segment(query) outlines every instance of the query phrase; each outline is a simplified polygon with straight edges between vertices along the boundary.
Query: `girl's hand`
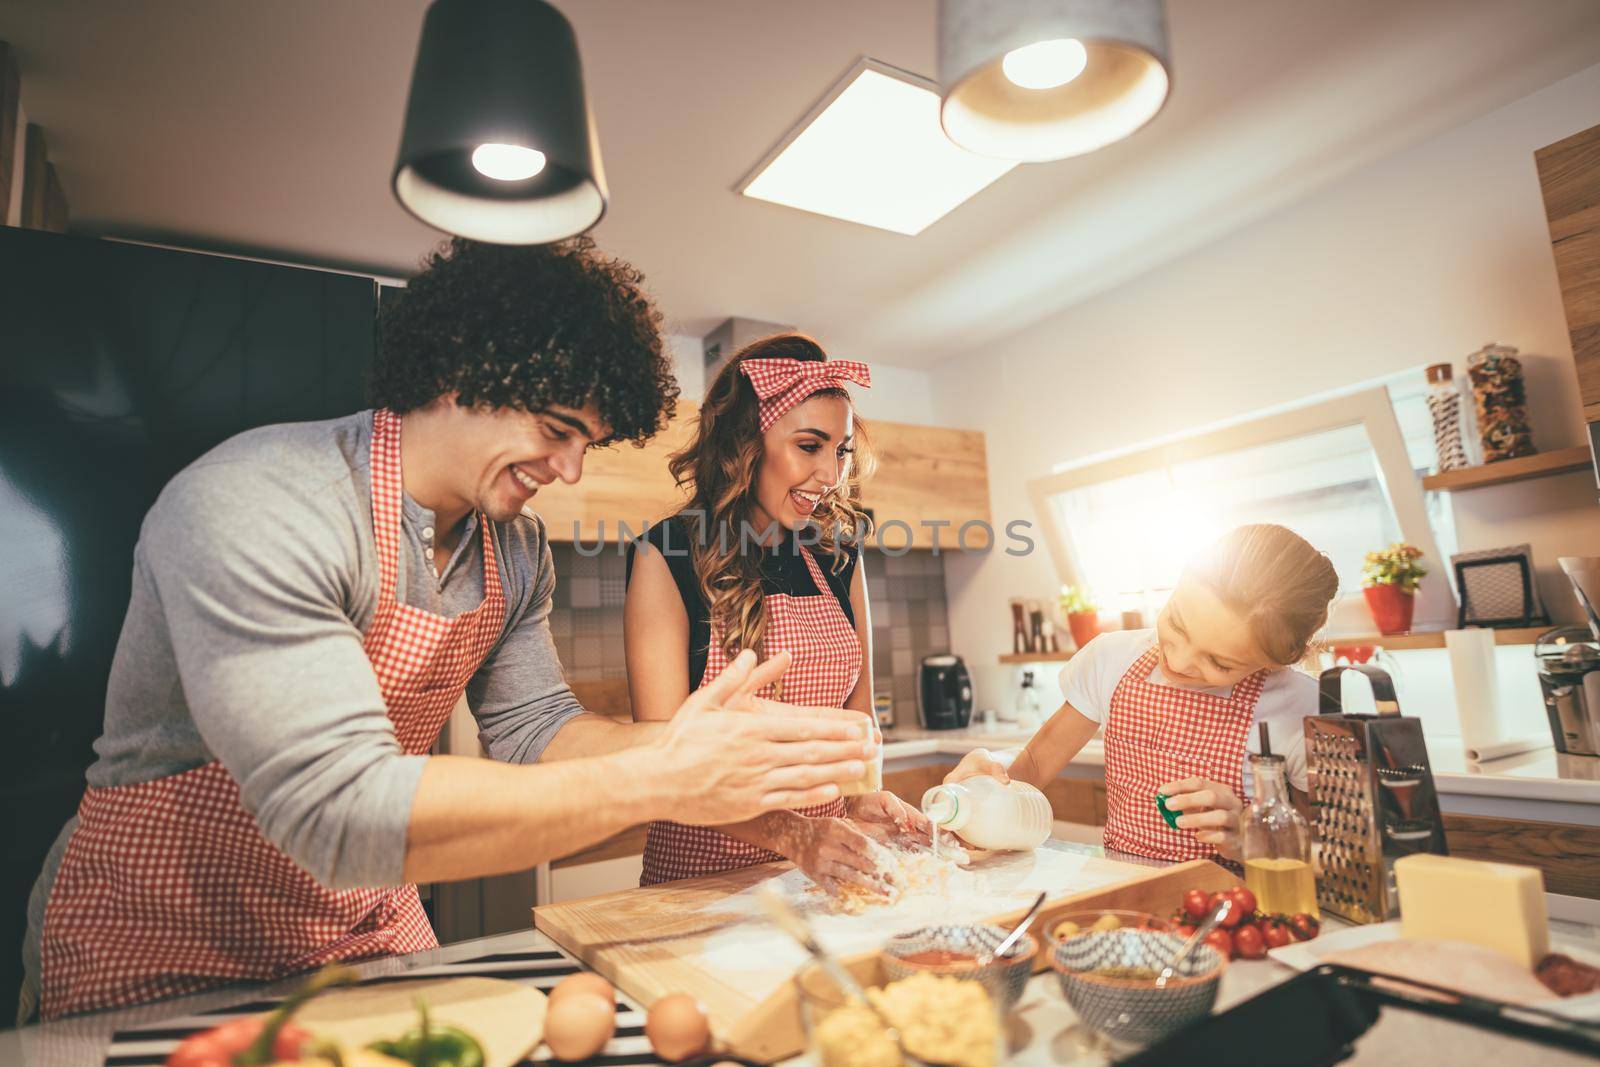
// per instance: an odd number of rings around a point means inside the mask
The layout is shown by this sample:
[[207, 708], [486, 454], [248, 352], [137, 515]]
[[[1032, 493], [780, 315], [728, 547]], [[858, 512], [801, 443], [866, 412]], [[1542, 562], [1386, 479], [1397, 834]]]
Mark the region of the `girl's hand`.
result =
[[919, 811], [888, 791], [880, 791], [846, 798], [846, 816], [864, 833], [886, 845], [902, 839], [924, 845], [931, 843], [931, 822]]
[[944, 779], [944, 784], [951, 784], [969, 778], [981, 776], [990, 776], [1004, 783], [1010, 782], [1010, 777], [1005, 766], [995, 759], [987, 749], [979, 748], [968, 753], [952, 771]]
[[787, 829], [781, 852], [811, 879], [830, 892], [835, 892], [842, 886], [851, 885], [880, 890], [886, 886], [886, 876], [880, 872], [872, 855], [874, 844], [860, 829], [846, 818], [810, 817], [797, 817]]
[[1184, 813], [1177, 820], [1177, 828], [1194, 832], [1196, 841], [1211, 845], [1225, 858], [1236, 860], [1240, 858], [1239, 831], [1242, 802], [1228, 787], [1208, 779], [1196, 777], [1168, 783], [1158, 787], [1158, 792], [1167, 796], [1167, 808]]

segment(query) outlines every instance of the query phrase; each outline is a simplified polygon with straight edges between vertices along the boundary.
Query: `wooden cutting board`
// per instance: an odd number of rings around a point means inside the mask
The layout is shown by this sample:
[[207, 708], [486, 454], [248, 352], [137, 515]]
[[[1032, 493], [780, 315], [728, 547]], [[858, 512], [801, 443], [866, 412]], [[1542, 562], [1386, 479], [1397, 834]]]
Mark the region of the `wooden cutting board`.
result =
[[515, 982], [479, 976], [377, 983], [327, 991], [298, 1010], [293, 1020], [315, 1035], [352, 1047], [362, 1047], [374, 1041], [396, 1038], [419, 1025], [418, 998], [426, 1001], [431, 1025], [453, 1026], [475, 1037], [484, 1049], [486, 1067], [509, 1067], [522, 1061], [542, 1039], [547, 997], [539, 990]]
[[[1239, 880], [1216, 864], [1201, 860], [1160, 869], [1065, 851], [1047, 845], [1033, 853], [996, 854], [974, 865], [978, 891], [933, 895], [852, 916], [833, 915], [827, 901], [788, 863], [773, 863], [701, 878], [627, 890], [534, 909], [535, 927], [646, 1006], [665, 993], [690, 992], [707, 1008], [715, 1035], [732, 1053], [766, 1062], [802, 1051], [804, 1039], [792, 978], [806, 957], [767, 921], [756, 898], [757, 889], [771, 885], [811, 919], [825, 947], [844, 958], [863, 978], [872, 974], [877, 948], [894, 933], [942, 922], [1016, 922], [1041, 888], [1049, 895], [1035, 930], [1048, 930], [1056, 917], [1081, 908], [1122, 908], [1168, 915], [1188, 888], [1222, 889]], [[1048, 965], [1043, 952], [1035, 961], [1036, 970]]]

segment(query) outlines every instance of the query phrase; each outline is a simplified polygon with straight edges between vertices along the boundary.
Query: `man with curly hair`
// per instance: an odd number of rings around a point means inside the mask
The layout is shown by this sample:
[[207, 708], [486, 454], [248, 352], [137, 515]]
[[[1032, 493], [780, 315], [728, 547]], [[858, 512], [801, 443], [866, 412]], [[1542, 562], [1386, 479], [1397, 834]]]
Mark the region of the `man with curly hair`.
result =
[[[174, 476], [146, 518], [136, 550], [132, 597], [109, 680], [105, 726], [80, 813], [63, 829], [34, 890], [24, 962], [43, 1017], [122, 1006], [245, 979], [270, 979], [335, 960], [416, 951], [436, 944], [414, 884], [521, 871], [653, 818], [710, 824], [831, 800], [874, 748], [859, 715], [760, 702], [750, 695], [782, 674], [785, 656], [757, 667], [748, 653], [667, 723], [622, 724], [584, 712], [565, 683], [547, 625], [555, 578], [545, 526], [525, 506], [552, 481], [577, 482], [589, 447], [649, 440], [668, 419], [678, 391], [638, 272], [579, 239], [545, 247], [498, 247], [453, 239], [381, 313], [372, 410], [331, 421], [261, 427], [228, 440]], [[428, 754], [463, 693], [491, 761]]]

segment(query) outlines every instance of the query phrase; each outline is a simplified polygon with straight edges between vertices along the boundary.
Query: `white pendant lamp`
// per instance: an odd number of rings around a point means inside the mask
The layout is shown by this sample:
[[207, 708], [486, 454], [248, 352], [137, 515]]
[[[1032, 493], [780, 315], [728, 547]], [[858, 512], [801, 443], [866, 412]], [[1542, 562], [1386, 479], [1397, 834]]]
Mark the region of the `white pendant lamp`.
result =
[[1088, 153], [1128, 136], [1154, 118], [1166, 101], [1170, 84], [1163, 0], [939, 0], [939, 80], [942, 94], [941, 123], [948, 138], [963, 148], [982, 155], [1032, 162], [1055, 160]]

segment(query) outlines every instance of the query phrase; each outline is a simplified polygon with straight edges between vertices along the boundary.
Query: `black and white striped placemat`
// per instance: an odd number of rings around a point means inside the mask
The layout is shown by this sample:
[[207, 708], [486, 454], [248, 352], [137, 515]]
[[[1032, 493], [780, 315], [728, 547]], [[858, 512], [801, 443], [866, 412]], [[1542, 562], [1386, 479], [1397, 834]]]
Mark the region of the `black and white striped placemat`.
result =
[[[183, 1039], [234, 1018], [270, 1010], [278, 1001], [274, 999], [243, 1002], [193, 1015], [179, 1017], [116, 1032], [105, 1054], [104, 1067], [158, 1067]], [[553, 948], [495, 954], [373, 978], [367, 982], [389, 982], [441, 977], [478, 976], [518, 981], [547, 992], [564, 977], [584, 969], [568, 954]], [[583, 1062], [594, 1067], [617, 1067], [660, 1064], [644, 1035], [645, 1014], [634, 1001], [619, 994], [617, 1005], [617, 1030], [600, 1054]], [[541, 1044], [524, 1064], [538, 1064], [550, 1061], [549, 1050]]]

